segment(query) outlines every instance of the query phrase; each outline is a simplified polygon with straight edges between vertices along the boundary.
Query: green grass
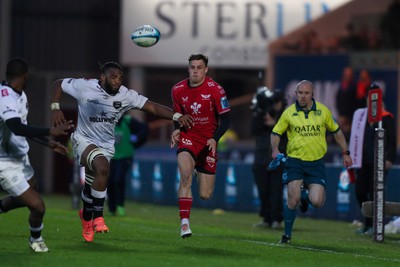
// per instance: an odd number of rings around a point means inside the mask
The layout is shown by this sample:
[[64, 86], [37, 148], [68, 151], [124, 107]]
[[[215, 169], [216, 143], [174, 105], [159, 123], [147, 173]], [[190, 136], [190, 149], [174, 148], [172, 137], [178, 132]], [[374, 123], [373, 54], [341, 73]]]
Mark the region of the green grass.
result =
[[63, 196], [44, 196], [47, 208], [44, 224], [44, 237], [51, 252], [42, 254], [33, 253], [27, 244], [29, 232], [27, 221], [27, 209], [23, 208], [4, 214], [0, 214], [0, 266], [55, 266], [93, 266], [97, 267], [132, 266], [180, 266], [184, 267], [205, 266], [277, 266], [281, 267], [306, 266], [400, 266], [400, 235], [385, 235], [385, 243], [375, 243], [370, 236], [359, 236], [354, 234], [356, 227], [346, 222], [319, 220], [298, 218], [295, 224], [292, 243], [288, 245], [281, 245], [277, 243], [282, 233], [282, 230], [260, 229], [251, 226], [259, 220], [257, 214], [251, 213], [225, 212], [220, 215], [213, 215], [211, 210], [193, 208], [191, 218], [192, 237], [184, 240], [179, 237], [179, 223], [177, 207], [152, 205], [140, 203], [127, 202], [127, 217], [116, 217], [106, 216], [106, 221], [111, 231], [107, 234], [97, 234], [93, 243], [84, 243], [81, 234], [81, 226], [76, 210], [72, 209], [70, 198]]

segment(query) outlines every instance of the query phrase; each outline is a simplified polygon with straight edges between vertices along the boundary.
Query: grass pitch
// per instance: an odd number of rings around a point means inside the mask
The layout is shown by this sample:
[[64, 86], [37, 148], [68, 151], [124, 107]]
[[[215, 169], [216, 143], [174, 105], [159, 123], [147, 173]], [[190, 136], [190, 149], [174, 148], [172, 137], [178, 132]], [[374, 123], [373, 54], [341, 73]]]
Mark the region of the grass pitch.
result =
[[400, 266], [400, 235], [386, 235], [384, 244], [373, 242], [371, 236], [359, 236], [354, 233], [356, 227], [346, 222], [297, 218], [294, 228], [292, 243], [287, 245], [278, 244], [282, 230], [262, 229], [251, 226], [259, 220], [258, 215], [253, 213], [223, 212], [215, 216], [211, 210], [192, 208], [191, 227], [193, 234], [192, 238], [182, 239], [179, 233], [179, 219], [177, 207], [161, 206], [140, 203], [128, 202], [126, 207], [127, 215], [123, 217], [113, 217], [106, 214], [105, 219], [111, 231], [107, 234], [97, 234], [93, 243], [85, 243], [81, 235], [81, 225], [76, 210], [71, 208], [71, 199], [66, 196], [44, 196], [47, 208], [44, 224], [43, 236], [51, 252], [41, 254], [32, 252], [28, 245], [29, 228], [27, 222], [27, 209], [23, 208], [0, 215], [0, 267], [11, 266], [50, 266], [54, 267], [71, 266], [99, 267], [106, 266], [180, 266], [184, 267], [207, 266], [264, 266], [292, 267], [297, 266], [363, 266]]

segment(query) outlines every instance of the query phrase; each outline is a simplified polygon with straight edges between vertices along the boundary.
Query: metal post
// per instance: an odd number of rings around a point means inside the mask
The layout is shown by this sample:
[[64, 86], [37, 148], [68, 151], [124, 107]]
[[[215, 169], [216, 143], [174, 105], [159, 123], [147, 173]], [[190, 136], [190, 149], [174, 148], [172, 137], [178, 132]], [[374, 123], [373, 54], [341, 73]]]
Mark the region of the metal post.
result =
[[385, 186], [384, 182], [385, 162], [385, 131], [382, 127], [382, 90], [377, 84], [372, 84], [368, 93], [368, 123], [378, 123], [378, 128], [375, 129], [374, 152], [374, 183], [373, 226], [374, 233], [373, 236], [373, 240], [377, 242], [384, 242], [384, 229], [385, 207]]
[[375, 128], [375, 135], [374, 146], [376, 150], [374, 157], [374, 196], [373, 219], [373, 229], [374, 231], [373, 240], [379, 242], [384, 242], [384, 229], [385, 207], [385, 186], [384, 182], [385, 162], [385, 130], [381, 128]]

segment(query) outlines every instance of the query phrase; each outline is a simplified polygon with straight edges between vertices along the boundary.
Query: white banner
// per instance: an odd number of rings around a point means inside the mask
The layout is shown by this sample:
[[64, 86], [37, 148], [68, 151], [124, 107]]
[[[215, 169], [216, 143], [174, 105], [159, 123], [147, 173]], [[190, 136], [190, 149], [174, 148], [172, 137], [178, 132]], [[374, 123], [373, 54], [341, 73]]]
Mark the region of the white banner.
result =
[[[138, 66], [186, 66], [188, 56], [193, 53], [198, 52], [206, 54], [210, 59], [210, 64], [214, 67], [255, 68], [265, 68], [267, 64], [267, 45], [277, 38], [311, 21], [350, 0], [282, 0], [278, 1], [266, 0], [229, 0], [148, 0], [144, 1], [134, 0], [123, 0], [121, 10], [121, 55], [120, 62], [125, 65]], [[149, 24], [159, 29], [161, 33], [161, 38], [158, 44], [149, 48], [137, 47], [131, 40], [131, 34], [138, 26]]]
[[351, 129], [351, 133], [349, 145], [349, 149], [353, 162], [352, 168], [362, 168], [363, 149], [364, 135], [368, 113], [368, 108], [360, 108], [355, 111], [353, 118]]

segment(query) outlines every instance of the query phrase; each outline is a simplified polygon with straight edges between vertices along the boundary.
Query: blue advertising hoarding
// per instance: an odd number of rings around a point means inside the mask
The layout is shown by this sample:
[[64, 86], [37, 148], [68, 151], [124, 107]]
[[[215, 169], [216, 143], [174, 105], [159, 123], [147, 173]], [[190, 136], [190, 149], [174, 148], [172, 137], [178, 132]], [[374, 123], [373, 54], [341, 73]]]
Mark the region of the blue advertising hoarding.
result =
[[[220, 161], [218, 167], [214, 194], [211, 199], [206, 201], [199, 198], [197, 182], [194, 176], [192, 187], [193, 195], [193, 207], [211, 209], [220, 209], [233, 211], [250, 212], [258, 213], [259, 209], [259, 205], [252, 175], [252, 165], [247, 163], [231, 162]], [[126, 195], [128, 199], [138, 202], [177, 206], [177, 188], [179, 177], [177, 170], [177, 165], [175, 161], [166, 161], [144, 160], [136, 159], [132, 167], [132, 172], [128, 174], [126, 178], [127, 182]], [[360, 208], [356, 200], [354, 190], [354, 184], [347, 184], [344, 188], [341, 184], [339, 178], [343, 168], [339, 166], [327, 165], [327, 182], [326, 201], [324, 207], [317, 209], [310, 208], [306, 214], [299, 213], [298, 215], [315, 218], [351, 221], [356, 219], [360, 219]], [[400, 196], [397, 191], [400, 186], [400, 169], [395, 168], [389, 171], [386, 195], [386, 200], [391, 201], [400, 202]]]

